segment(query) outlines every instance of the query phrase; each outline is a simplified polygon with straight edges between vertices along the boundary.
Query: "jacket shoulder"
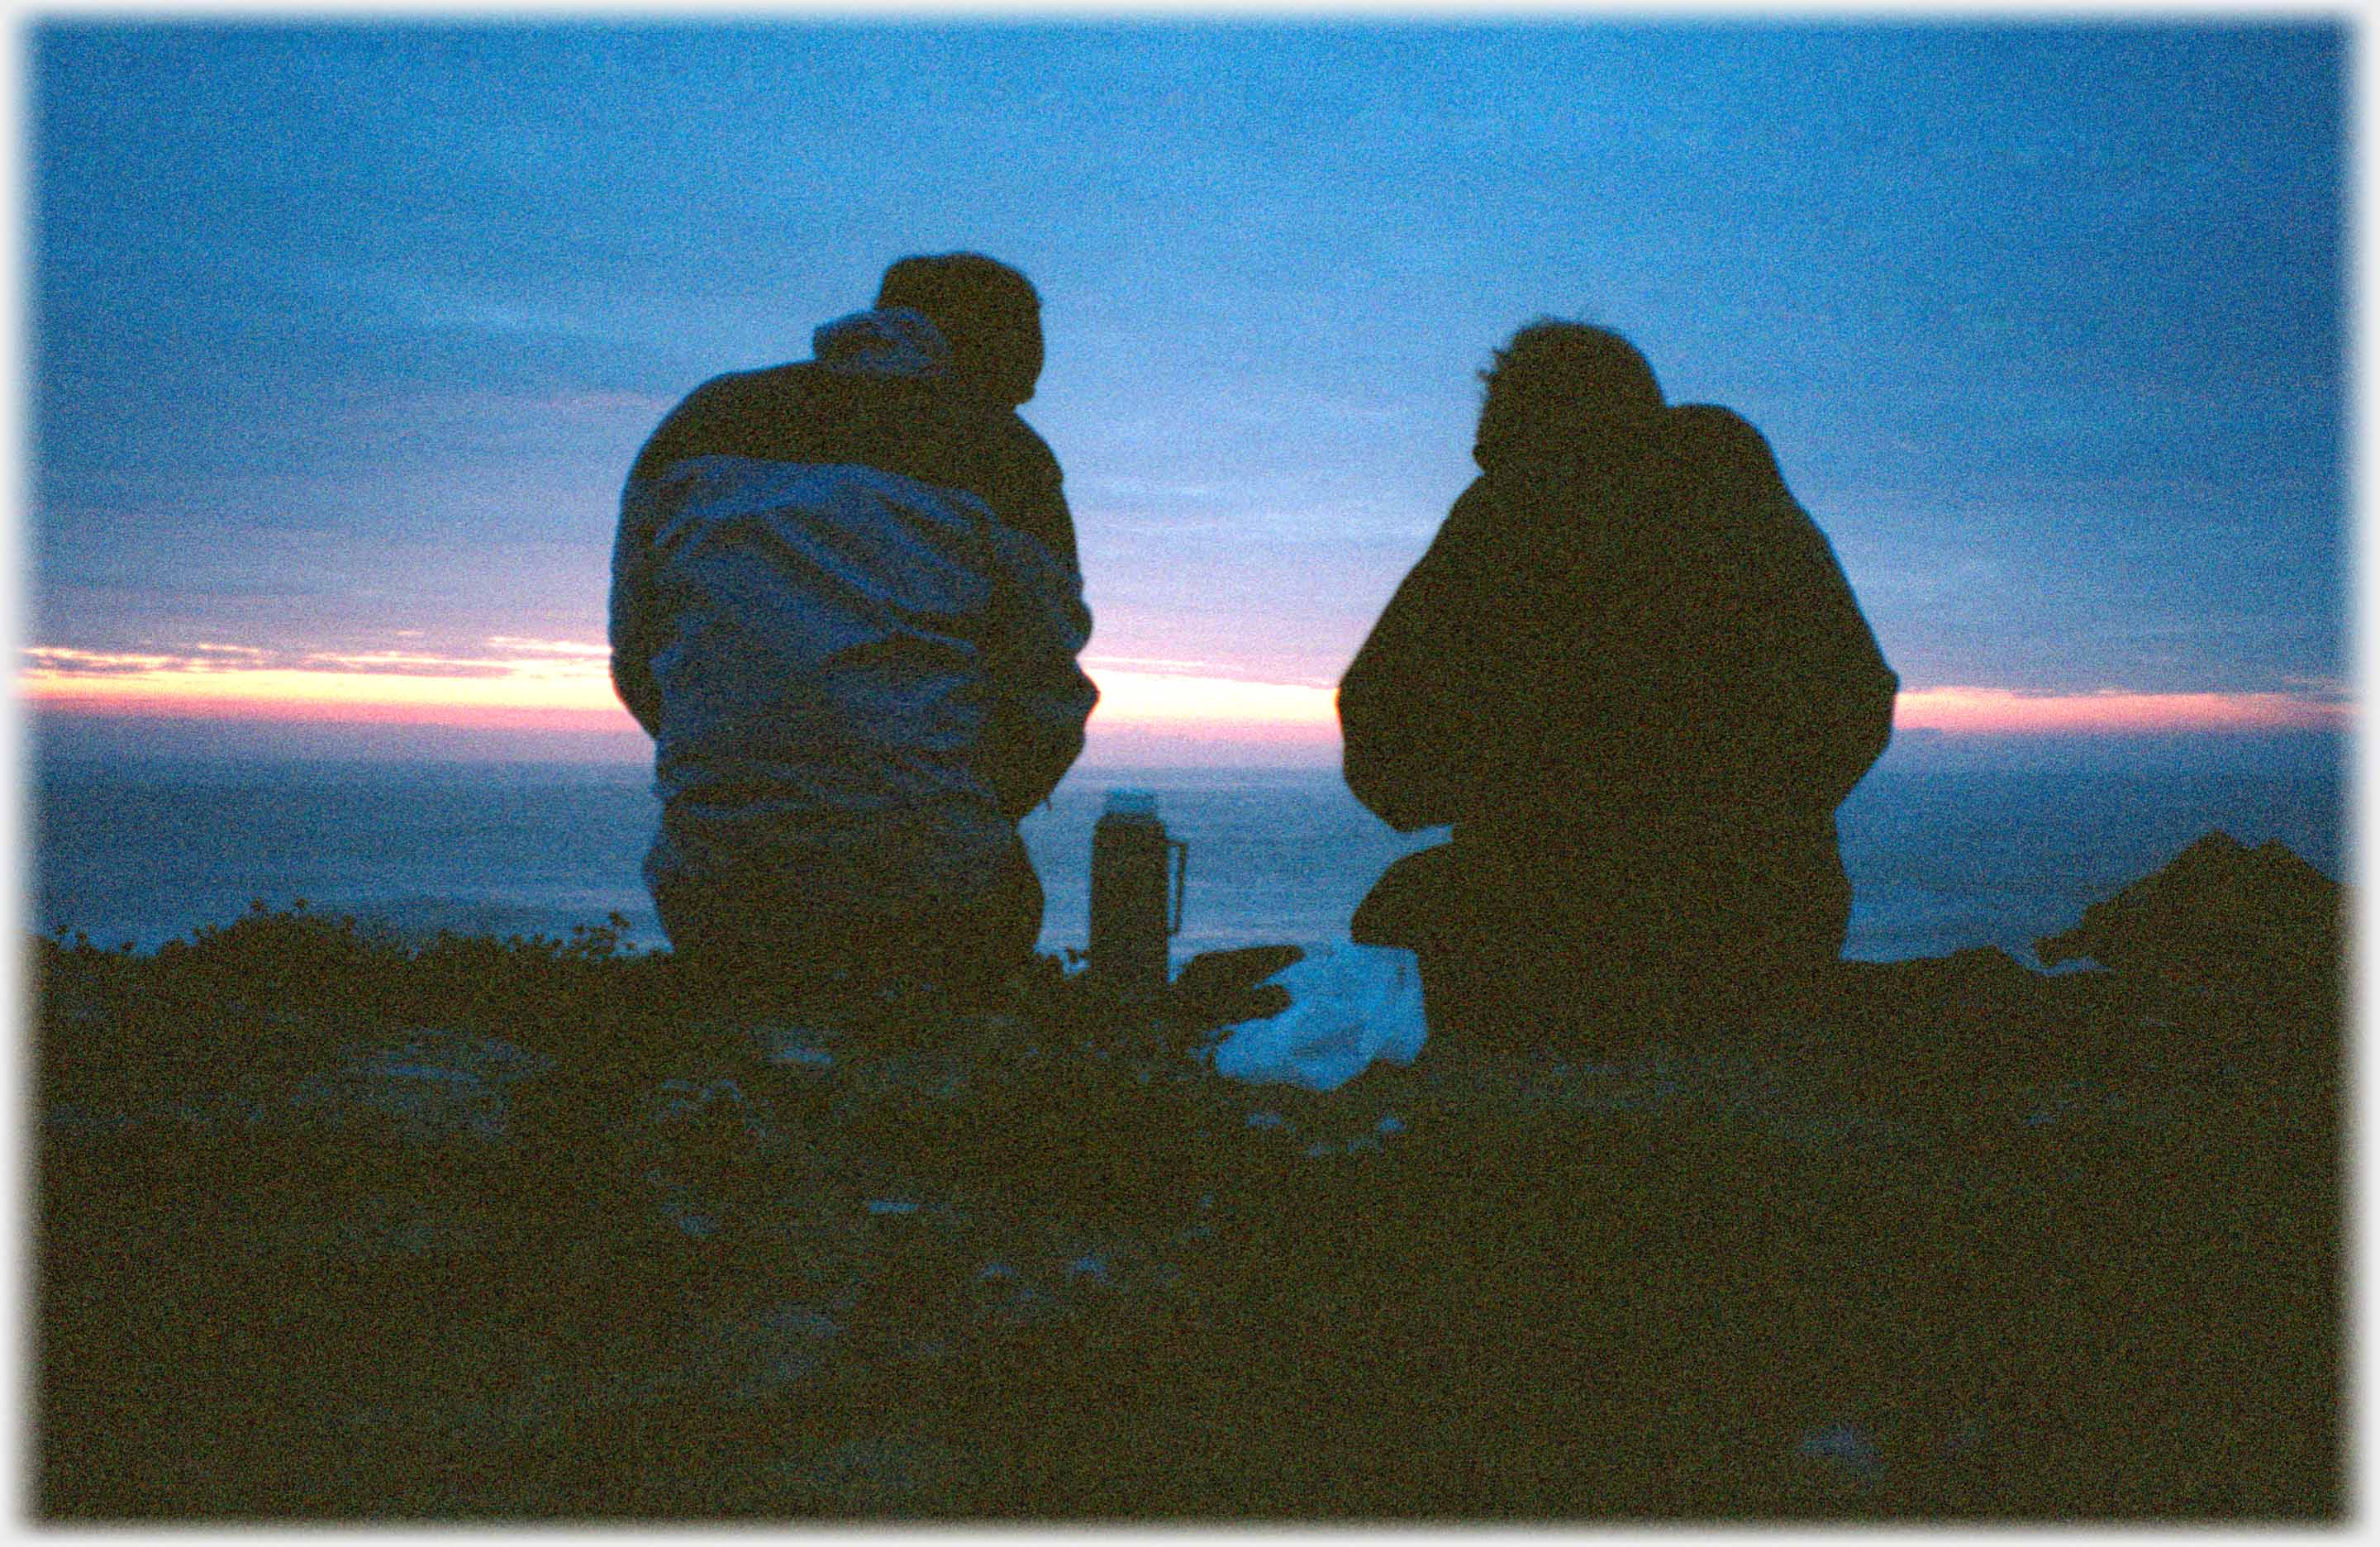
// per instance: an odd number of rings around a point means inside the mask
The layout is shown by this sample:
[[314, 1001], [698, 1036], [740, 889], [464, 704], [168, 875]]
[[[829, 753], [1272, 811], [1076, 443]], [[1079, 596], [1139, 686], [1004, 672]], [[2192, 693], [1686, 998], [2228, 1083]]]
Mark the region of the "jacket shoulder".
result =
[[1016, 464], [1020, 472], [1036, 480], [1054, 484], [1062, 481], [1062, 470], [1054, 453], [1036, 430], [1019, 415], [1012, 410], [1004, 416], [995, 432], [995, 440]]
[[1070, 569], [1079, 566], [1073, 523], [1062, 492], [1062, 472], [1057, 458], [1041, 436], [1013, 409], [997, 417], [988, 427], [983, 449], [986, 460], [982, 490], [999, 518], [1007, 525], [1041, 542]]
[[728, 372], [710, 378], [688, 393], [662, 420], [639, 452], [630, 476], [655, 477], [673, 463], [697, 456], [745, 452], [770, 417], [795, 405], [806, 396], [807, 378], [815, 369], [798, 364]]
[[992, 504], [1007, 518], [1062, 498], [1062, 472], [1057, 458], [1041, 436], [1014, 410], [995, 416], [983, 426], [980, 446], [984, 480]]

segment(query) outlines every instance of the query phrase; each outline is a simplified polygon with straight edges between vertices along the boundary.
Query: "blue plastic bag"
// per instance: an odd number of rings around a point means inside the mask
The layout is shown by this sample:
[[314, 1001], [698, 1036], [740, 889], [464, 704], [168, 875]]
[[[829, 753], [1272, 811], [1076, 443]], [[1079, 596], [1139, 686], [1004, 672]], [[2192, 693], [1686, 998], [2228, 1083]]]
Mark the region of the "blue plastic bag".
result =
[[1248, 1083], [1285, 1083], [1314, 1090], [1335, 1090], [1379, 1058], [1405, 1066], [1419, 1054], [1427, 1035], [1417, 956], [1407, 949], [1342, 943], [1301, 959], [1266, 981], [1289, 991], [1291, 1005], [1274, 1016], [1226, 1028], [1213, 1052], [1215, 1067], [1224, 1077]]

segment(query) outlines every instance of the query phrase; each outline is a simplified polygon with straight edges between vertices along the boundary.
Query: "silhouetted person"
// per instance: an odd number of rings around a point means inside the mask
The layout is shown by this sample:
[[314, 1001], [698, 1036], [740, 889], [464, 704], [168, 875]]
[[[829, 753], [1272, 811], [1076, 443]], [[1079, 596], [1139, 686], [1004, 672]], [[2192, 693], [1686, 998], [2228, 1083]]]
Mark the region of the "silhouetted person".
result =
[[623, 499], [611, 591], [612, 676], [621, 699], [654, 739], [662, 822], [644, 868], [662, 923], [681, 957], [772, 997], [859, 997], [895, 980], [976, 990], [1032, 955], [1044, 899], [1016, 828], [1076, 758], [1097, 691], [1075, 662], [1090, 628], [1057, 460], [1014, 409], [1031, 397], [1043, 361], [1038, 298], [1022, 274], [978, 254], [902, 258], [886, 272], [875, 308], [819, 327], [810, 361], [721, 376], [698, 388], [664, 419], [636, 459]]
[[1451, 840], [1393, 865], [1356, 913], [1355, 939], [1417, 950], [1433, 1028], [1498, 1039], [1585, 1042], [1639, 1023], [1753, 1010], [1840, 956], [1851, 904], [1832, 813], [1886, 747], [1898, 680], [1886, 665], [1827, 541], [1788, 492], [1764, 439], [1733, 412], [1704, 405], [1670, 408], [1645, 358], [1616, 333], [1544, 320], [1518, 332], [1491, 368], [1474, 456], [1481, 469], [1373, 629], [1339, 687], [1346, 780], [1357, 798], [1401, 832], [1451, 822]]

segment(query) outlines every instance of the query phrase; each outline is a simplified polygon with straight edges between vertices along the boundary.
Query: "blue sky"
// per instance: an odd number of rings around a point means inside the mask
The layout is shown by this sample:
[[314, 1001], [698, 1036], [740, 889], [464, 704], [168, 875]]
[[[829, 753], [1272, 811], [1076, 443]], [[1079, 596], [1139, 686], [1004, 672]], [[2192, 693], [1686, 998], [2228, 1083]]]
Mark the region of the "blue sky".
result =
[[1027, 413], [1064, 464], [1096, 623], [1093, 659], [1269, 684], [1330, 685], [1466, 481], [1479, 369], [1493, 345], [1540, 312], [1605, 322], [1639, 342], [1674, 399], [1729, 403], [1768, 432], [1794, 490], [1829, 533], [1905, 688], [2338, 696], [2346, 665], [2345, 28], [2337, 23], [1637, 25], [1565, 18], [1507, 25], [1019, 23], [353, 26], [43, 24], [30, 30], [29, 281], [33, 310], [25, 644], [67, 675], [147, 661], [492, 660], [513, 642], [596, 644], [619, 480], [651, 422], [708, 374], [806, 356], [813, 325], [867, 303], [883, 264], [902, 252], [978, 248], [1020, 265], [1043, 293], [1050, 364]]

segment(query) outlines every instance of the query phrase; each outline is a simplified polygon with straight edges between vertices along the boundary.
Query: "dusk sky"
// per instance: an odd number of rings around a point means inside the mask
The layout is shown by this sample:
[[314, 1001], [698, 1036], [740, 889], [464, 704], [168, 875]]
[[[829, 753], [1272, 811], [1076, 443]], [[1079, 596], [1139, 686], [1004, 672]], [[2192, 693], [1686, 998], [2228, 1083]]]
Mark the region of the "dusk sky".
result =
[[1727, 403], [1768, 433], [1793, 490], [1830, 536], [1904, 690], [1900, 725], [1952, 731], [2338, 725], [2347, 715], [2346, 29], [2338, 23], [1621, 25], [1568, 17], [1502, 25], [1257, 22], [345, 26], [42, 24], [28, 34], [30, 376], [21, 693], [62, 713], [469, 726], [642, 753], [603, 674], [606, 568], [623, 474], [659, 415], [711, 373], [807, 357], [814, 325], [868, 304], [885, 262], [905, 252], [978, 249], [1019, 265], [1041, 290], [1050, 363], [1026, 413], [1064, 465], [1096, 627], [1085, 663], [1104, 689], [1092, 757], [1258, 745], [1309, 758], [1336, 749], [1330, 688], [1468, 480], [1480, 366], [1515, 326], [1547, 312], [1613, 325], [1641, 345], [1673, 400]]

